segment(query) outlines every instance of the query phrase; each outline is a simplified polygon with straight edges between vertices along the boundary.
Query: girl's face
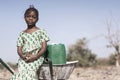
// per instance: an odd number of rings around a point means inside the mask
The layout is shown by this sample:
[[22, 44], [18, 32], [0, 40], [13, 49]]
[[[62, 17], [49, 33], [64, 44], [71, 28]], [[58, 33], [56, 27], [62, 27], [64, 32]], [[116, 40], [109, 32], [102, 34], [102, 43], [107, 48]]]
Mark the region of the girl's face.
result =
[[25, 20], [28, 26], [30, 26], [35, 25], [38, 19], [38, 15], [37, 17], [36, 14], [34, 11], [30, 11], [25, 17]]

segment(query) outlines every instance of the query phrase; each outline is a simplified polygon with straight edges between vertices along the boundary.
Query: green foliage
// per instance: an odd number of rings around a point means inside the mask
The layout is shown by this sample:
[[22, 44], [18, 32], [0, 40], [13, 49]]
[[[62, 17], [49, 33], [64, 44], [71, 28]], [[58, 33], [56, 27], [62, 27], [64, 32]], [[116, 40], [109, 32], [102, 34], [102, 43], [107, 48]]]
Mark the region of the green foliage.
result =
[[115, 56], [116, 55], [112, 54], [107, 58], [99, 58], [97, 59], [97, 63], [95, 63], [99, 66], [111, 66], [115, 65], [116, 59], [115, 60]]
[[109, 59], [108, 64], [111, 65], [115, 65], [116, 61], [114, 53], [113, 55], [112, 53], [109, 57]]
[[98, 66], [108, 66], [109, 65], [108, 61], [109, 63], [109, 59], [107, 58], [98, 58], [96, 64]]
[[86, 67], [92, 66], [96, 64], [96, 55], [92, 53], [90, 49], [88, 49], [87, 45], [87, 41], [84, 37], [83, 39], [79, 39], [76, 43], [70, 46], [69, 47], [67, 56], [67, 60], [69, 61], [74, 60], [78, 60], [79, 62], [77, 65], [77, 66]]

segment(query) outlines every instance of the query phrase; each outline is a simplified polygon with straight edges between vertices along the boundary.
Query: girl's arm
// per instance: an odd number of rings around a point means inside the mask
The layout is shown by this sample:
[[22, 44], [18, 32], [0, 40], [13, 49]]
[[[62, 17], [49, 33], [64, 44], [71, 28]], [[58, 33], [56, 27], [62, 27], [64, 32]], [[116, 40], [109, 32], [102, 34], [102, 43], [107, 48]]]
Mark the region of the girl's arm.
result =
[[22, 58], [24, 61], [26, 59], [26, 55], [24, 53], [23, 55], [22, 48], [23, 47], [19, 46], [17, 48], [17, 52], [21, 59]]
[[42, 48], [40, 50], [37, 55], [37, 59], [44, 54], [47, 48], [47, 42], [45, 40], [42, 44]]

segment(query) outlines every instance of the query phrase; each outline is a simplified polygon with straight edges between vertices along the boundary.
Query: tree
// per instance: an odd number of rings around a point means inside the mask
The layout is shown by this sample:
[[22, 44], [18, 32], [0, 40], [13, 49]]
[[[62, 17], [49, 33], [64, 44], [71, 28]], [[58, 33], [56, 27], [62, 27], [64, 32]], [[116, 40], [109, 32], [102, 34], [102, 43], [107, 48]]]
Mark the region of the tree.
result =
[[114, 32], [111, 30], [111, 26], [112, 25], [108, 24], [108, 29], [107, 27], [108, 32], [108, 36], [107, 37], [109, 43], [110, 44], [106, 46], [109, 48], [113, 47], [115, 50], [115, 56], [116, 62], [116, 66], [120, 66], [119, 59], [120, 61], [120, 49], [119, 51], [120, 47], [120, 38], [119, 34], [120, 36], [118, 29]]
[[89, 50], [87, 46], [87, 42], [86, 38], [82, 38], [84, 39], [79, 39], [76, 43], [70, 46], [69, 45], [68, 51], [67, 60], [79, 60], [78, 66], [84, 67], [91, 66], [95, 63], [96, 59], [96, 55], [92, 53], [90, 49]]

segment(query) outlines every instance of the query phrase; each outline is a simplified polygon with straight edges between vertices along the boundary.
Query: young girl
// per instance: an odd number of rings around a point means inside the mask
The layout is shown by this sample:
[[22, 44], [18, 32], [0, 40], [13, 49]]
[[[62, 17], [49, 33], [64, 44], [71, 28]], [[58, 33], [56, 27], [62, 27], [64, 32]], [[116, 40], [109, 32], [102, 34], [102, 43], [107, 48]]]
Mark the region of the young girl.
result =
[[49, 39], [45, 31], [46, 30], [40, 29], [36, 26], [36, 24], [37, 22], [39, 18], [38, 19], [39, 15], [38, 10], [32, 6], [33, 7], [29, 6], [31, 7], [29, 8], [25, 11], [24, 18], [27, 24], [27, 29], [21, 32], [18, 38], [17, 45], [17, 50], [18, 54], [20, 57], [20, 59], [18, 61], [18, 73], [13, 75], [12, 79], [10, 80], [38, 80], [37, 70], [38, 70], [40, 66], [43, 62], [44, 58], [43, 55], [46, 50], [47, 45], [47, 41], [49, 41]]

